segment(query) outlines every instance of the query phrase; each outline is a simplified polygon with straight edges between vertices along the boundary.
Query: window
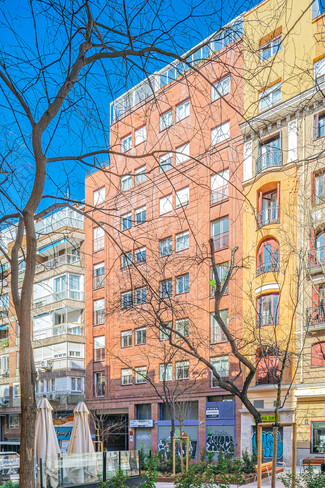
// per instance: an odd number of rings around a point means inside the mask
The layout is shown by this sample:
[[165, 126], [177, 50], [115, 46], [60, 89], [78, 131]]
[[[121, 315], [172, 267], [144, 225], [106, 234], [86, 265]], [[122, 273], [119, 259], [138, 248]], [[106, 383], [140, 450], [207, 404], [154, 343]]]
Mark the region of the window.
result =
[[325, 422], [323, 421], [311, 421], [311, 453], [313, 453], [317, 454], [322, 453], [322, 455], [325, 451]]
[[325, 136], [325, 113], [321, 113], [323, 114], [316, 114], [314, 122], [315, 126], [315, 139], [317, 139]]
[[132, 213], [130, 212], [121, 216], [121, 230], [123, 231], [127, 229], [132, 227]]
[[146, 222], [146, 208], [145, 206], [140, 208], [135, 211], [135, 225], [139, 225], [140, 224]]
[[71, 391], [74, 392], [82, 392], [83, 390], [82, 382], [82, 378], [80, 377], [71, 377]]
[[211, 145], [213, 146], [222, 142], [230, 138], [230, 123], [229, 121], [211, 130]]
[[129, 291], [121, 293], [121, 308], [123, 309], [127, 308], [132, 307], [133, 303], [132, 295], [132, 291]]
[[183, 145], [176, 148], [176, 165], [180, 164], [187, 160], [189, 158], [190, 154], [190, 150], [189, 143], [187, 143]]
[[20, 387], [20, 383], [14, 383], [13, 386], [13, 397], [16, 398], [20, 398], [21, 394]]
[[269, 325], [274, 325], [278, 324], [278, 312], [279, 294], [270, 294], [268, 295], [264, 295], [258, 298], [257, 302], [258, 318], [258, 327]]
[[81, 298], [81, 286], [80, 288], [81, 277], [82, 276], [78, 275], [69, 274], [69, 298], [73, 299], [74, 300], [80, 300]]
[[136, 263], [145, 262], [146, 260], [146, 247], [141, 247], [143, 248], [136, 249], [134, 252], [134, 262]]
[[103, 371], [99, 372], [94, 373], [94, 396], [97, 397], [104, 397], [105, 395], [105, 372]]
[[277, 350], [275, 348], [267, 347], [262, 347], [257, 350], [256, 358], [257, 362], [256, 369], [256, 384], [276, 384], [278, 380], [280, 372], [279, 367], [279, 359]]
[[172, 204], [172, 194], [171, 194], [164, 197], [160, 198], [160, 215], [170, 212], [173, 209]]
[[121, 255], [121, 268], [124, 268], [129, 266], [132, 262], [132, 250]]
[[137, 384], [146, 383], [147, 373], [147, 368], [145, 367], [136, 367], [135, 370], [135, 383]]
[[169, 297], [172, 296], [172, 279], [168, 279], [161, 282], [160, 283], [160, 297], [163, 298]]
[[121, 150], [123, 153], [127, 151], [132, 148], [132, 134], [130, 134], [121, 139]]
[[172, 153], [168, 153], [160, 157], [160, 172], [164, 172], [172, 168], [173, 164], [172, 157]]
[[321, 83], [325, 78], [325, 57], [314, 63], [314, 80], [315, 84], [317, 83]]
[[176, 280], [176, 294], [178, 294], [185, 293], [189, 291], [189, 274], [186, 274], [175, 278], [177, 279]]
[[[182, 335], [180, 336], [188, 337], [189, 335], [189, 319], [187, 318], [183, 319], [176, 320], [176, 331], [180, 333]], [[178, 336], [176, 335], [176, 337], [180, 337]]]
[[95, 227], [93, 230], [93, 248], [94, 252], [104, 249], [104, 229], [101, 227]]
[[281, 86], [281, 82], [279, 82], [264, 90], [259, 93], [259, 110], [260, 112], [270, 108], [271, 107], [280, 102], [281, 102], [282, 95]]
[[225, 170], [211, 176], [211, 204], [218, 203], [229, 198], [229, 169]]
[[[213, 313], [211, 313], [210, 316], [210, 342], [213, 343], [217, 343], [222, 342], [227, 340], [225, 335], [216, 319], [215, 318]], [[228, 328], [229, 324], [229, 313], [228, 309], [224, 310], [220, 310], [220, 316], [223, 321]]]
[[164, 324], [162, 324], [160, 325], [159, 330], [160, 337], [160, 341], [167, 340], [169, 339], [171, 332], [172, 326], [172, 322], [168, 322]]
[[129, 330], [121, 332], [121, 347], [127, 347], [132, 346], [132, 330]]
[[227, 76], [213, 84], [212, 89], [212, 101], [213, 101], [222, 97], [229, 93], [230, 93], [230, 76]]
[[103, 361], [105, 360], [105, 336], [97, 336], [99, 337], [94, 337], [94, 362]]
[[262, 242], [258, 250], [257, 257], [257, 275], [271, 271], [279, 271], [279, 244], [275, 239], [271, 238]]
[[279, 208], [279, 204], [280, 188], [278, 188], [269, 192], [265, 193], [260, 192], [259, 197], [259, 201], [258, 205], [259, 211], [257, 215], [257, 227], [259, 228], [266, 225], [279, 222], [280, 212]]
[[135, 289], [135, 304], [137, 305], [146, 303], [146, 287], [143, 287]]
[[9, 355], [7, 354], [0, 356], [0, 376], [7, 376], [9, 372]]
[[189, 116], [190, 114], [190, 103], [188, 98], [187, 100], [181, 103], [176, 106], [176, 122], [177, 122]]
[[160, 364], [160, 381], [169, 381], [173, 380], [173, 368], [172, 364], [168, 363], [170, 364]]
[[189, 379], [189, 361], [184, 361], [180, 362], [176, 362], [175, 369], [176, 367], [176, 379], [179, 380]]
[[93, 270], [93, 289], [98, 289], [104, 287], [104, 264], [103, 262], [101, 263], [95, 264]]
[[[222, 287], [227, 277], [229, 269], [229, 262], [225, 262], [220, 264], [216, 265], [216, 270], [218, 278], [219, 278], [221, 287]], [[211, 269], [211, 283], [210, 281], [211, 286], [211, 290], [212, 296], [214, 295], [215, 285], [214, 274], [212, 268]], [[225, 291], [225, 293], [228, 293], [228, 286]]]
[[173, 121], [172, 120], [172, 109], [171, 109], [160, 116], [160, 130], [163, 130], [167, 128], [172, 125]]
[[172, 237], [168, 237], [160, 241], [159, 246], [160, 250], [160, 254], [161, 258], [163, 256], [170, 255], [172, 252]]
[[103, 187], [99, 189], [94, 191], [93, 196], [93, 202], [94, 206], [98, 205], [104, 202], [105, 200], [105, 187]]
[[146, 327], [143, 327], [135, 329], [135, 345], [139, 345], [146, 344]]
[[186, 205], [189, 203], [189, 187], [186, 187], [182, 189], [177, 191], [176, 192], [176, 208]]
[[145, 180], [146, 182], [146, 165], [143, 166], [135, 170], [135, 185], [137, 185], [143, 183]]
[[314, 367], [325, 366], [325, 342], [320, 342], [312, 345], [311, 352], [311, 366]]
[[8, 418], [8, 428], [11, 429], [19, 429], [20, 424], [20, 420], [19, 415], [9, 415]]
[[262, 62], [267, 59], [276, 54], [280, 51], [282, 50], [282, 34], [264, 44], [260, 47], [260, 61]]
[[94, 306], [94, 325], [98, 325], [106, 323], [105, 322], [105, 299], [103, 298], [101, 299], [96, 300], [93, 302]]
[[256, 173], [258, 174], [265, 169], [272, 167], [282, 166], [282, 161], [281, 138], [279, 134], [269, 139], [260, 144], [258, 148], [258, 157], [256, 165]]
[[[228, 356], [222, 356], [218, 357], [215, 357], [210, 360], [212, 365], [213, 365], [220, 377], [227, 378], [229, 375], [229, 360]], [[213, 387], [217, 387], [218, 385], [217, 379], [214, 376], [212, 370], [211, 372], [211, 386]]]
[[121, 191], [125, 191], [130, 189], [132, 186], [132, 175], [123, 175], [121, 178]]
[[122, 369], [121, 372], [121, 381], [122, 385], [128, 385], [132, 384], [132, 369]]
[[146, 125], [143, 125], [143, 126], [136, 130], [135, 133], [135, 145], [137, 145], [145, 141], [146, 139]]
[[213, 239], [214, 245], [214, 249], [217, 250], [223, 249], [228, 247], [229, 243], [229, 218], [230, 217], [226, 216], [215, 221], [211, 223], [211, 235]]
[[313, 203], [317, 205], [325, 202], [324, 196], [325, 194], [325, 172], [323, 171], [322, 173], [316, 174], [312, 174], [312, 195]]
[[189, 248], [189, 232], [187, 231], [176, 235], [175, 241], [176, 243], [176, 251], [181, 251]]

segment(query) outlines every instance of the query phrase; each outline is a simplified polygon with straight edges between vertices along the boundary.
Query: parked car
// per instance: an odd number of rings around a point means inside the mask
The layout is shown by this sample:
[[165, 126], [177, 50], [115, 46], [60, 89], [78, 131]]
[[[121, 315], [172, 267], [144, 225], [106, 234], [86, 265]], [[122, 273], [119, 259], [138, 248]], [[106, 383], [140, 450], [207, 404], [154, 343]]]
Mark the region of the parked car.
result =
[[17, 481], [19, 480], [19, 476], [20, 458], [18, 453], [8, 451], [10, 452], [0, 452], [0, 483], [8, 480]]

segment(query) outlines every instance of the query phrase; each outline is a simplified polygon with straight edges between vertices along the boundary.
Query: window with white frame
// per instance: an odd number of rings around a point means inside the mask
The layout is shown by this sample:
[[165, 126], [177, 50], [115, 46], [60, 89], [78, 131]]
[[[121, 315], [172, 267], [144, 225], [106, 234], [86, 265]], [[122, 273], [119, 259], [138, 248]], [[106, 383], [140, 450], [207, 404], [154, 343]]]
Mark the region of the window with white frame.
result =
[[104, 287], [104, 262], [102, 262], [94, 265], [93, 270], [93, 289], [98, 289]]
[[230, 77], [229, 75], [219, 80], [213, 84], [212, 89], [212, 101], [213, 101], [224, 96], [229, 93], [230, 93]]
[[160, 257], [170, 255], [172, 252], [172, 237], [167, 237], [169, 238], [162, 239], [159, 244], [160, 250]]
[[121, 216], [121, 230], [123, 231], [132, 227], [132, 213], [130, 212]]
[[319, 83], [325, 80], [325, 57], [323, 57], [323, 58], [314, 63], [314, 80], [315, 84], [318, 83]]
[[136, 288], [135, 291], [135, 304], [138, 305], [146, 303], [147, 299], [146, 291], [146, 287], [142, 287], [140, 288]]
[[189, 202], [189, 187], [186, 187], [177, 191], [176, 192], [176, 208], [187, 205]]
[[135, 225], [138, 225], [142, 223], [146, 222], [146, 206], [144, 206], [136, 210], [135, 211]]
[[173, 166], [172, 153], [166, 153], [160, 157], [160, 172], [165, 172], [169, 170]]
[[173, 208], [172, 203], [172, 194], [171, 194], [164, 197], [160, 198], [160, 215], [162, 215], [172, 211]]
[[131, 307], [132, 307], [133, 304], [132, 291], [128, 291], [121, 293], [121, 308], [124, 309]]
[[270, 108], [280, 102], [281, 102], [282, 94], [281, 82], [279, 82], [260, 92], [259, 95], [259, 110], [260, 112]]
[[143, 327], [135, 329], [135, 345], [139, 345], [146, 344], [146, 327]]
[[130, 252], [126, 252], [121, 255], [121, 268], [124, 268], [129, 266], [132, 262], [132, 251], [128, 251]]
[[189, 361], [183, 361], [181, 362], [176, 362], [175, 367], [176, 379], [179, 380], [189, 379]]
[[173, 122], [172, 109], [169, 110], [161, 115], [160, 118], [160, 130], [163, 130], [167, 128], [172, 125]]
[[103, 187], [96, 190], [94, 191], [93, 196], [93, 202], [94, 206], [98, 205], [104, 202], [105, 200], [105, 187]]
[[189, 248], [189, 231], [186, 231], [176, 235], [175, 239], [176, 247], [176, 252], [181, 251]]
[[261, 45], [260, 50], [260, 61], [262, 62], [267, 59], [276, 54], [282, 50], [282, 34], [280, 34], [280, 35]]
[[94, 352], [93, 350], [94, 358], [94, 362], [104, 361], [105, 359], [105, 336], [96, 336], [98, 337], [94, 337]]
[[136, 130], [135, 133], [135, 145], [137, 145], [145, 141], [147, 136], [146, 131], [146, 125], [143, 125], [143, 126]]
[[83, 392], [83, 379], [80, 377], [71, 377], [71, 391], [74, 392]]
[[189, 116], [190, 114], [190, 103], [189, 99], [188, 99], [183, 102], [177, 105], [176, 108], [176, 122], [177, 122]]
[[160, 381], [169, 381], [173, 380], [173, 365], [170, 363], [166, 364], [160, 364]]
[[[226, 337], [219, 324], [215, 318], [213, 313], [211, 313], [210, 316], [210, 342], [213, 343], [217, 343], [221, 342], [226, 341]], [[220, 311], [220, 316], [223, 321], [228, 328], [229, 325], [229, 313], [228, 309], [225, 309]]]
[[[228, 262], [224, 262], [217, 265], [216, 264], [216, 269], [217, 275], [220, 281], [222, 287], [227, 277], [229, 269], [229, 264]], [[211, 267], [211, 292], [213, 296], [215, 288], [216, 284], [215, 283], [213, 270]], [[224, 293], [228, 293], [228, 285], [227, 287]]]
[[159, 331], [159, 337], [160, 341], [167, 340], [169, 339], [171, 332], [172, 326], [172, 322], [167, 322], [163, 324], [160, 324]]
[[137, 185], [143, 183], [145, 180], [146, 182], [146, 165], [145, 165], [138, 168], [135, 171], [135, 185]]
[[13, 386], [13, 397], [16, 398], [20, 398], [21, 394], [20, 387], [20, 383], [14, 383]]
[[178, 294], [185, 293], [189, 291], [189, 274], [187, 274], [180, 276], [176, 277], [176, 294]]
[[188, 143], [185, 144], [176, 148], [176, 165], [180, 164], [186, 161], [190, 156], [190, 144]]
[[[185, 319], [180, 319], [176, 320], [175, 326], [176, 330], [181, 336], [188, 337], [189, 335], [189, 319], [187, 318], [183, 318]], [[178, 336], [176, 335], [176, 337], [180, 337]]]
[[142, 247], [140, 248], [135, 250], [134, 253], [134, 261], [135, 263], [146, 262], [146, 247]]
[[172, 279], [167, 279], [160, 282], [160, 297], [163, 298], [171, 297], [172, 295]]
[[132, 175], [126, 174], [128, 175], [123, 175], [121, 178], [121, 191], [125, 191], [130, 189], [132, 186]]
[[125, 152], [132, 148], [132, 134], [130, 134], [121, 139], [121, 151], [124, 152]]
[[145, 367], [136, 367], [135, 370], [135, 383], [137, 384], [146, 383], [147, 373], [147, 368]]
[[[220, 376], [226, 379], [229, 375], [229, 360], [228, 356], [219, 356], [221, 357], [217, 357], [211, 358], [211, 363], [214, 367], [219, 375]], [[211, 373], [211, 386], [215, 387], [218, 386], [217, 380], [214, 376], [212, 370]]]
[[5, 354], [0, 356], [0, 378], [1, 376], [3, 377], [8, 375], [9, 373], [9, 354]]
[[132, 330], [128, 330], [126, 331], [122, 331], [121, 334], [121, 347], [127, 347], [132, 346]]
[[222, 142], [230, 138], [230, 123], [229, 121], [216, 127], [211, 130], [211, 145], [213, 146]]
[[19, 429], [20, 425], [20, 419], [19, 415], [9, 415], [8, 418], [8, 428], [11, 429]]
[[121, 372], [121, 381], [122, 385], [128, 385], [132, 384], [132, 369], [122, 369]]
[[101, 227], [95, 227], [93, 230], [93, 248], [94, 252], [104, 249], [104, 229]]
[[229, 195], [229, 169], [225, 170], [211, 176], [211, 205], [228, 199]]
[[105, 300], [106, 299], [102, 298], [100, 299], [94, 300], [93, 304], [94, 314], [94, 325], [100, 325], [105, 323]]

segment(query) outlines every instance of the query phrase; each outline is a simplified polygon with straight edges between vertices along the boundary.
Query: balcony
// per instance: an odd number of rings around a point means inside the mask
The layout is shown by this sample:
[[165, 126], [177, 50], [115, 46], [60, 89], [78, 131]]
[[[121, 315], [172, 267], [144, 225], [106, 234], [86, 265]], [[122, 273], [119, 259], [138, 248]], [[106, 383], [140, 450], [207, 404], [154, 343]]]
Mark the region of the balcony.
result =
[[214, 204], [221, 202], [228, 199], [229, 197], [229, 185], [227, 184], [223, 186], [212, 190], [211, 191], [211, 205]]
[[259, 229], [264, 226], [271, 224], [279, 223], [280, 219], [280, 206], [276, 205], [277, 206], [269, 206], [263, 209], [257, 215], [257, 229]]
[[258, 266], [256, 270], [256, 275], [258, 276], [265, 273], [270, 272], [278, 272], [280, 269], [280, 263], [278, 262], [266, 262], [268, 263], [264, 263]]
[[40, 308], [53, 303], [67, 299], [77, 301], [84, 301], [84, 292], [77, 290], [64, 290], [59, 292], [55, 292], [43, 297], [39, 298], [33, 300], [33, 308]]
[[323, 267], [325, 264], [325, 247], [319, 247], [319, 248], [308, 251], [308, 266], [310, 271], [316, 273], [322, 271]]
[[268, 169], [274, 167], [278, 167], [282, 166], [282, 150], [274, 147], [275, 148], [270, 148], [256, 160], [256, 175], [257, 175], [266, 169]]
[[79, 336], [84, 336], [84, 325], [77, 323], [63, 323], [61, 324], [52, 326], [50, 328], [34, 330], [33, 333], [33, 340], [40, 340], [63, 335], [69, 334]]
[[228, 247], [229, 245], [229, 231], [226, 231], [226, 232], [213, 236], [212, 235], [214, 245], [214, 249], [217, 250], [223, 249]]
[[61, 393], [55, 392], [39, 392], [41, 393], [36, 393], [36, 398], [42, 397], [46, 396], [46, 397], [51, 403], [64, 404], [76, 404], [82, 401], [84, 401], [84, 393], [82, 392], [59, 392]]
[[36, 268], [36, 273], [52, 270], [57, 268], [58, 267], [66, 264], [71, 265], [77, 266], [81, 266], [81, 262], [80, 257], [79, 255], [71, 254], [65, 254], [60, 256], [59, 256], [45, 262], [37, 265]]
[[73, 210], [69, 208], [64, 208], [55, 212], [49, 216], [39, 221], [35, 225], [35, 230], [38, 235], [37, 237], [52, 233], [60, 228], [65, 227], [69, 227], [79, 229], [84, 229], [84, 219], [82, 215]]
[[304, 327], [308, 330], [316, 330], [325, 329], [325, 310], [324, 305], [320, 305], [322, 306], [308, 308], [306, 311], [306, 327]]
[[63, 355], [62, 357], [56, 358], [45, 359], [45, 360], [35, 362], [35, 367], [42, 372], [49, 371], [64, 369], [85, 369], [85, 359], [81, 357], [67, 357]]

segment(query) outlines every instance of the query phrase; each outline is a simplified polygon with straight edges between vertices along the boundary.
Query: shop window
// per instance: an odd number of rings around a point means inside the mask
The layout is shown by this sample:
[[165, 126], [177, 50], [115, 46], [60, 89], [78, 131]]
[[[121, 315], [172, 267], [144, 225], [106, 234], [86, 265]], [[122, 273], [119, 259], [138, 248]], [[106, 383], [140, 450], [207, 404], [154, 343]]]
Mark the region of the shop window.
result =
[[274, 167], [282, 166], [281, 134], [279, 134], [267, 140], [260, 143], [258, 147], [258, 157], [256, 165], [256, 174], [258, 174], [262, 171], [269, 168]]
[[256, 384], [277, 384], [279, 378], [280, 372], [280, 363], [278, 355], [276, 350], [272, 348], [261, 348], [257, 350], [256, 359], [257, 363], [256, 370]]
[[312, 345], [311, 352], [311, 366], [314, 367], [325, 366], [325, 342], [319, 342], [319, 343]]
[[268, 192], [264, 192], [260, 191], [258, 197], [257, 227], [260, 228], [266, 225], [278, 223], [280, 219], [280, 208], [279, 204], [280, 198], [280, 185], [278, 184], [276, 189]]
[[257, 302], [258, 320], [257, 318], [258, 326], [259, 327], [270, 325], [278, 325], [278, 319], [279, 313], [278, 309], [279, 303], [279, 293], [274, 293], [272, 294], [264, 295], [258, 298]]
[[256, 274], [259, 275], [268, 272], [273, 271], [279, 271], [279, 244], [275, 239], [271, 238], [263, 241], [260, 245], [258, 249], [257, 258], [257, 270]]
[[320, 453], [324, 454], [325, 452], [325, 422], [323, 421], [312, 421], [311, 424], [311, 453]]

